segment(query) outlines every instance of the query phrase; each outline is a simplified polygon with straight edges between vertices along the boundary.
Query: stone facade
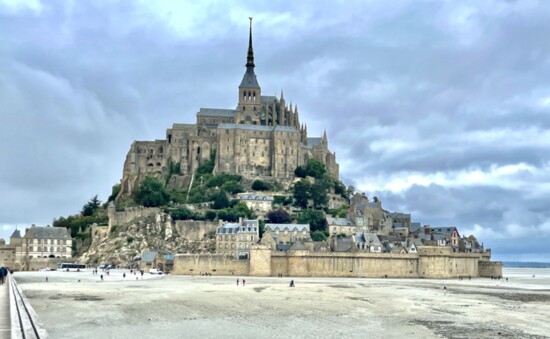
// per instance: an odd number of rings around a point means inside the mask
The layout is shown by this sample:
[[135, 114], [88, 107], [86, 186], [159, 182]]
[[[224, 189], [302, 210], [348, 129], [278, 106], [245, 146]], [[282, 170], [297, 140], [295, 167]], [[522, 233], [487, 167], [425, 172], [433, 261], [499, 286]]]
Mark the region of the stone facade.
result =
[[279, 98], [272, 96], [263, 96], [254, 71], [255, 66], [252, 45], [252, 30], [250, 30], [249, 48], [247, 58], [246, 70], [238, 90], [237, 104], [235, 109], [223, 109], [201, 108], [196, 116], [196, 124], [175, 124], [166, 130], [166, 139], [151, 141], [134, 141], [126, 157], [121, 185], [120, 197], [129, 196], [146, 176], [164, 178], [175, 164], [179, 164], [179, 172], [171, 177], [169, 185], [174, 188], [188, 187], [192, 179], [192, 175], [200, 164], [212, 158], [215, 163], [215, 171], [240, 174], [246, 177], [274, 177], [282, 182], [293, 177], [295, 168], [300, 165], [306, 165], [309, 159], [316, 159], [322, 162], [333, 177], [339, 179], [339, 166], [336, 161], [336, 155], [329, 150], [326, 132], [320, 137], [308, 137], [307, 125], [300, 123], [298, 107], [286, 104], [282, 91]]
[[0, 246], [0, 265], [7, 267], [14, 270], [35, 270], [47, 267], [52, 269], [56, 268], [58, 263], [65, 261], [73, 262], [66, 259], [72, 259], [72, 238], [68, 230], [63, 227], [38, 227], [34, 225], [27, 229], [23, 238], [19, 230], [15, 230], [10, 238], [10, 242], [7, 246], [4, 241]]
[[195, 274], [208, 272], [214, 275], [248, 274], [254, 276], [276, 276], [280, 274], [287, 276], [349, 277], [396, 278], [450, 278], [463, 277], [502, 276], [502, 266], [500, 262], [489, 262], [485, 253], [455, 253], [449, 248], [423, 246], [418, 253], [410, 254], [373, 253], [357, 252], [353, 253], [317, 252], [311, 252], [307, 250], [290, 250], [286, 252], [272, 251], [269, 246], [259, 245], [252, 248], [250, 260], [232, 260], [229, 256], [217, 255], [210, 256], [204, 255], [176, 255], [173, 274]]
[[238, 199], [246, 204], [248, 208], [252, 210], [259, 215], [263, 215], [272, 210], [272, 207], [274, 198], [271, 196], [261, 194], [253, 193], [240, 193], [236, 195]]
[[216, 253], [219, 254], [232, 256], [234, 258], [249, 258], [249, 250], [259, 239], [259, 224], [257, 220], [240, 220], [239, 223], [223, 223], [218, 227], [216, 237]]

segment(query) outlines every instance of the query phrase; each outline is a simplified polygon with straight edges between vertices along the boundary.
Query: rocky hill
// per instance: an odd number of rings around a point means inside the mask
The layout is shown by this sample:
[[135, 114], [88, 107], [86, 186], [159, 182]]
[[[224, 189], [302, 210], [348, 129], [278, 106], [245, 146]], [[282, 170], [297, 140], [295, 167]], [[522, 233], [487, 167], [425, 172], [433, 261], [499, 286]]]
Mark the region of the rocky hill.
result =
[[120, 225], [112, 226], [110, 230], [108, 226], [93, 226], [90, 231], [92, 240], [89, 248], [80, 256], [80, 261], [90, 264], [97, 265], [103, 263], [111, 263], [122, 266], [129, 266], [139, 261], [141, 253], [145, 250], [157, 251], [161, 254], [198, 253], [215, 252], [215, 240], [213, 232], [207, 234], [203, 232], [202, 236], [186, 237], [185, 232], [178, 231], [177, 223], [173, 222], [169, 214], [153, 209], [154, 213], [146, 213]]

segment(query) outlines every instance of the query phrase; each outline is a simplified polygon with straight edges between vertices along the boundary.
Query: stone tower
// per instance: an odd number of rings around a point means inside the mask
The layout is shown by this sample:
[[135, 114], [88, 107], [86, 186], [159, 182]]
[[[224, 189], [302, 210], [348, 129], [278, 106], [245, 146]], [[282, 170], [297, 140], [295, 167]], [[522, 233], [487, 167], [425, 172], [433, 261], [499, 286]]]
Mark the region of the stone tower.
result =
[[254, 56], [252, 40], [252, 17], [250, 17], [249, 43], [247, 57], [246, 70], [240, 85], [239, 86], [239, 97], [237, 109], [238, 114], [236, 123], [247, 124], [253, 124], [260, 125], [261, 95], [261, 90], [254, 71], [255, 66], [254, 61]]

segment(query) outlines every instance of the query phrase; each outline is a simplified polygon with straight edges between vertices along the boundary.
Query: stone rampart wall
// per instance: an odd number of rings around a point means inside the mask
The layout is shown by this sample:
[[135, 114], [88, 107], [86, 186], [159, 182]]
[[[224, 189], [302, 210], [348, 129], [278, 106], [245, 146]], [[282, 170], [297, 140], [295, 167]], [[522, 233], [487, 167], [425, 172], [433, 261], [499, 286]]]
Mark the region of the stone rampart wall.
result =
[[250, 264], [248, 260], [234, 260], [231, 256], [221, 255], [199, 254], [184, 254], [175, 256], [172, 274], [189, 275], [198, 275], [206, 273], [210, 273], [212, 275], [232, 275], [245, 276], [249, 275], [249, 270]]
[[180, 236], [189, 240], [196, 241], [200, 241], [207, 237], [210, 232], [215, 232], [219, 224], [212, 222], [201, 221], [185, 220], [175, 220], [175, 230]]
[[[192, 255], [176, 257], [174, 274], [198, 274], [198, 272], [209, 272], [213, 274], [226, 275], [237, 274], [242, 275], [249, 274], [253, 276], [276, 276], [281, 273], [285, 276], [331, 277], [418, 278], [453, 278], [462, 277], [495, 276], [501, 275], [501, 265], [490, 262], [481, 261], [481, 253], [454, 253], [444, 248], [426, 248], [418, 254], [358, 253], [312, 253], [306, 250], [302, 251], [275, 252], [264, 246], [257, 246], [251, 250], [250, 261], [235, 260], [219, 255]], [[215, 268], [216, 273], [212, 273]]]
[[129, 207], [122, 211], [117, 211], [113, 213], [109, 213], [109, 225], [115, 226], [116, 225], [122, 225], [132, 221], [137, 218], [146, 217], [157, 214], [161, 212], [160, 208], [131, 207]]
[[502, 262], [498, 261], [499, 262], [480, 261], [479, 264], [479, 276], [482, 277], [501, 277], [502, 275]]

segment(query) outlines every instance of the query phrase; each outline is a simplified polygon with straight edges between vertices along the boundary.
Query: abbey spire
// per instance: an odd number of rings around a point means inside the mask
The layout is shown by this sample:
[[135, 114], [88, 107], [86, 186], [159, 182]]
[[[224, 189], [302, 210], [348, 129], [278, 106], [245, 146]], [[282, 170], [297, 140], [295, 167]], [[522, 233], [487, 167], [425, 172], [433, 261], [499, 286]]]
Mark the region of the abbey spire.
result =
[[246, 70], [242, 80], [239, 86], [239, 96], [238, 105], [236, 110], [239, 112], [236, 117], [236, 123], [253, 124], [261, 124], [260, 116], [261, 106], [261, 89], [258, 83], [254, 70], [255, 66], [254, 61], [254, 57], [252, 37], [252, 17], [250, 17], [249, 42], [247, 57]]
[[249, 39], [249, 43], [247, 55], [246, 71], [244, 75], [241, 83], [239, 88], [260, 88], [259, 84], [258, 84], [254, 70], [255, 66], [254, 59], [253, 43], [252, 38], [252, 17], [250, 17]]
[[250, 21], [249, 36], [249, 45], [248, 50], [246, 67], [248, 72], [248, 68], [253, 68], [255, 67], [254, 60], [254, 56], [252, 40], [252, 17], [249, 17]]

